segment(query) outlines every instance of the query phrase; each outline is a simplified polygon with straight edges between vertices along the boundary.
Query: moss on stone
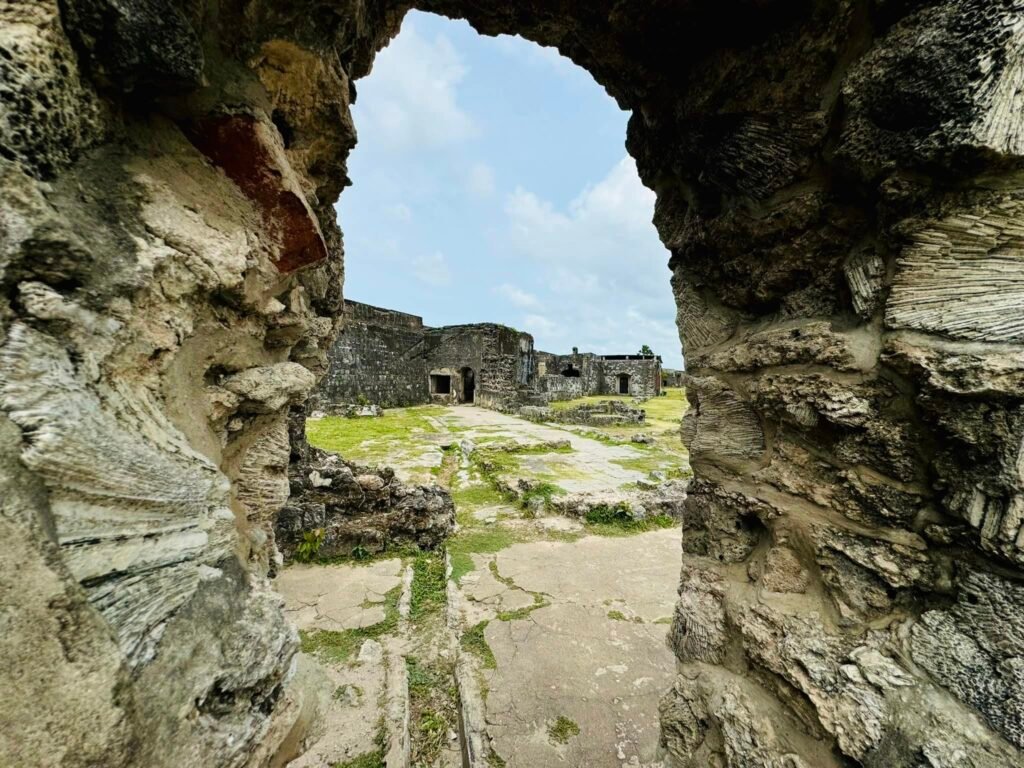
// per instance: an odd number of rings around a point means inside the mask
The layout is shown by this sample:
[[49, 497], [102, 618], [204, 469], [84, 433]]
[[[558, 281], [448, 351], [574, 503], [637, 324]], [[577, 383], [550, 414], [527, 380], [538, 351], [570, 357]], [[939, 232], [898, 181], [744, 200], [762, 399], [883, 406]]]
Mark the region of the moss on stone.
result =
[[490, 647], [485, 638], [485, 630], [489, 623], [485, 619], [467, 630], [461, 635], [460, 644], [462, 649], [475, 655], [480, 659], [483, 667], [487, 669], [497, 669], [496, 660]]
[[446, 567], [444, 555], [436, 552], [419, 554], [413, 562], [413, 576], [411, 588], [410, 611], [410, 619], [414, 622], [421, 622], [429, 616], [441, 612], [446, 601]]
[[396, 630], [398, 621], [398, 603], [402, 588], [398, 586], [386, 593], [382, 606], [385, 613], [384, 620], [371, 626], [337, 631], [333, 630], [300, 630], [300, 649], [305, 653], [316, 656], [325, 662], [334, 663], [345, 663], [355, 654], [366, 640], [379, 638]]
[[548, 726], [548, 735], [550, 740], [555, 743], [564, 745], [572, 738], [580, 734], [580, 729], [577, 723], [561, 714], [552, 722]]

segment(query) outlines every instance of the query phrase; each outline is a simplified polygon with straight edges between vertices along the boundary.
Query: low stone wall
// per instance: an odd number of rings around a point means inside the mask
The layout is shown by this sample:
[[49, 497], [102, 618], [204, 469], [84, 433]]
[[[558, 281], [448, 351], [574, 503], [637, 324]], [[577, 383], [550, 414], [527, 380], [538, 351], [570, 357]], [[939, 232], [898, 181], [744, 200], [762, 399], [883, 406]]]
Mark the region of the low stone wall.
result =
[[568, 377], [557, 374], [548, 374], [538, 377], [538, 388], [547, 402], [571, 400], [584, 396], [583, 379], [578, 377]]
[[573, 408], [557, 409], [541, 406], [524, 406], [517, 411], [517, 415], [532, 421], [588, 425], [629, 424], [639, 424], [644, 422], [646, 415], [644, 410], [631, 405], [621, 400], [606, 400], [593, 403], [584, 403]]
[[275, 533], [278, 547], [285, 559], [293, 559], [308, 535], [315, 543], [316, 554], [327, 557], [351, 555], [358, 548], [373, 553], [404, 546], [432, 549], [440, 545], [454, 530], [455, 520], [454, 506], [449, 492], [437, 486], [413, 486], [400, 482], [391, 468], [370, 468], [345, 461], [338, 456], [309, 445], [304, 435], [305, 413], [299, 407], [292, 412], [289, 423], [292, 451], [289, 475], [291, 496], [277, 517]]

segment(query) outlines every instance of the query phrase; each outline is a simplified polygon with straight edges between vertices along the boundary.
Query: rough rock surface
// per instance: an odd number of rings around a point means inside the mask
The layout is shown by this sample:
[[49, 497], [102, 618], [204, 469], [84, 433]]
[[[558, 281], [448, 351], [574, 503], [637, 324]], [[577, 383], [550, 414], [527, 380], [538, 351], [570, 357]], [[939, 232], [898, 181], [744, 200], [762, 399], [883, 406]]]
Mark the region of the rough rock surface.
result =
[[411, 6], [464, 18], [485, 34], [515, 33], [556, 48], [589, 71], [631, 115], [626, 145], [658, 199], [654, 221], [668, 250], [694, 406], [683, 428], [698, 481], [690, 488], [678, 637], [679, 676], [662, 709], [665, 756], [669, 766], [1005, 766], [1020, 765], [1024, 540], [1024, 334], [1019, 310], [1024, 276], [1020, 167], [1024, 155], [1023, 0], [809, 0], [551, 3], [487, 0], [222, 0], [39, 0], [0, 3], [0, 284], [0, 492], [5, 549], [0, 585], [0, 655], [7, 685], [0, 707], [0, 764], [47, 766], [261, 765], [269, 762], [304, 708], [292, 668], [296, 641], [265, 578], [276, 560], [275, 521], [287, 491], [287, 411], [320, 375], [342, 308], [342, 245], [334, 211], [356, 135], [349, 110], [355, 87]]
[[381, 552], [387, 549], [411, 546], [426, 550], [436, 548], [453, 532], [455, 525], [455, 509], [449, 492], [437, 486], [409, 485], [397, 479], [393, 469], [360, 466], [308, 444], [304, 436], [305, 414], [303, 408], [295, 408], [290, 419], [291, 434], [290, 497], [276, 518], [276, 538], [278, 546], [285, 557], [293, 557], [306, 535], [318, 530], [318, 554], [326, 557], [351, 555], [356, 548], [369, 554]]

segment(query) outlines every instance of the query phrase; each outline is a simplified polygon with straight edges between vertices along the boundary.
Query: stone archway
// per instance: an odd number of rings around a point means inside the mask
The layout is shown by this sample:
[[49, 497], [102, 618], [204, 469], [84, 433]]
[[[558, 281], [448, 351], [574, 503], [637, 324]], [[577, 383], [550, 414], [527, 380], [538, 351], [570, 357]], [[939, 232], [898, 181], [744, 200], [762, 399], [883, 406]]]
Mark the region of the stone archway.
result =
[[467, 366], [460, 369], [461, 383], [461, 402], [466, 403], [473, 403], [475, 399], [476, 381], [474, 369]]
[[[1024, 614], [1021, 444], [1024, 433], [1024, 239], [1017, 225], [1024, 199], [1015, 167], [1024, 151], [1020, 86], [1022, 8], [1018, 0], [732, 2], [543, 4], [425, 0], [415, 7], [466, 18], [484, 34], [516, 33], [557, 48], [586, 69], [632, 114], [627, 144], [645, 182], [659, 194], [655, 222], [668, 249], [694, 407], [683, 428], [696, 472], [686, 520], [687, 561], [672, 638], [682, 673], [663, 705], [663, 742], [675, 765], [738, 764], [1013, 765], [1024, 747], [1020, 625]], [[300, 687], [289, 671], [296, 644], [265, 578], [275, 568], [272, 519], [287, 497], [287, 412], [324, 372], [323, 352], [341, 320], [342, 245], [333, 211], [356, 134], [347, 108], [376, 51], [397, 31], [407, 4], [387, 2], [229, 2], [156, 5], [140, 0], [43, 0], [0, 8], [4, 226], [0, 397], [4, 488], [3, 667], [19, 671], [0, 710], [19, 740], [0, 744], [9, 763], [46, 765], [261, 765], [301, 717]], [[40, 722], [63, 723], [59, 736], [37, 728]]]

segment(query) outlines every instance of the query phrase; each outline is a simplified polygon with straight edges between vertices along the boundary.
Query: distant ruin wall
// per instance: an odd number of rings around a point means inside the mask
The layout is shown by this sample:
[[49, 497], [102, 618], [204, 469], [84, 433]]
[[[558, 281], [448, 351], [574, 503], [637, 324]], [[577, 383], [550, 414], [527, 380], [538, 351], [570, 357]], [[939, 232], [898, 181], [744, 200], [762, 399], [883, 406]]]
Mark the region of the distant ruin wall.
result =
[[453, 385], [450, 397], [442, 398], [456, 402], [468, 400], [460, 372], [467, 368], [473, 371], [475, 386], [473, 403], [499, 408], [509, 406], [517, 399], [519, 388], [529, 386], [533, 377], [533, 338], [529, 335], [505, 326], [494, 324], [474, 324], [428, 329], [424, 339], [422, 355], [428, 372], [440, 371], [451, 372]]
[[420, 317], [355, 302], [345, 301], [345, 327], [329, 353], [330, 367], [311, 399], [310, 409], [330, 412], [339, 405], [357, 402], [362, 398], [384, 407], [402, 407], [429, 402], [428, 378], [421, 361], [409, 357], [424, 339], [425, 330]]

